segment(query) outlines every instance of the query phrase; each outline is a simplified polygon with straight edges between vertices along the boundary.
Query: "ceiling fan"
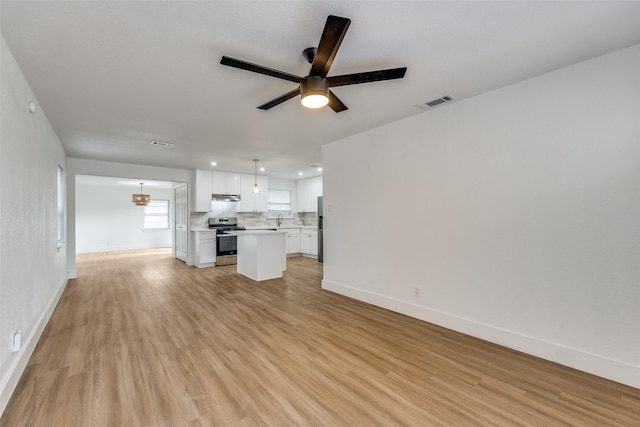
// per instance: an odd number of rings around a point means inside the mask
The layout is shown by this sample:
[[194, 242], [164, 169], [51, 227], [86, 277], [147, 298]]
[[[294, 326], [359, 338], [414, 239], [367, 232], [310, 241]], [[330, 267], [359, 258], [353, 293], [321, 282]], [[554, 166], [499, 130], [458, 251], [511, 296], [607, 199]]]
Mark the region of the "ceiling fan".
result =
[[333, 87], [403, 78], [406, 72], [406, 67], [356, 73], [345, 75], [326, 77], [343, 39], [350, 24], [350, 19], [329, 15], [327, 20], [318, 47], [309, 47], [303, 51], [303, 55], [311, 65], [309, 76], [301, 77], [234, 58], [223, 56], [220, 63], [229, 66], [282, 79], [299, 84], [297, 88], [285, 94], [258, 106], [259, 109], [267, 110], [301, 94], [301, 103], [308, 108], [319, 108], [327, 105], [337, 113], [349, 109], [329, 88]]

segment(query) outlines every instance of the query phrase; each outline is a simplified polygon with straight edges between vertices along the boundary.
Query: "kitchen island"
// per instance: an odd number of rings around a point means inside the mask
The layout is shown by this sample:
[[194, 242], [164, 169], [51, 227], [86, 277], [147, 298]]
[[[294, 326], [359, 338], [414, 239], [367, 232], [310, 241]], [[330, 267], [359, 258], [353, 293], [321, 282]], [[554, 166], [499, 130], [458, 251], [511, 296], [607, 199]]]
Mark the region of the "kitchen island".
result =
[[286, 247], [285, 240], [286, 232], [274, 230], [248, 230], [234, 232], [237, 236], [237, 272], [256, 281], [268, 280], [282, 277], [283, 273], [286, 269]]

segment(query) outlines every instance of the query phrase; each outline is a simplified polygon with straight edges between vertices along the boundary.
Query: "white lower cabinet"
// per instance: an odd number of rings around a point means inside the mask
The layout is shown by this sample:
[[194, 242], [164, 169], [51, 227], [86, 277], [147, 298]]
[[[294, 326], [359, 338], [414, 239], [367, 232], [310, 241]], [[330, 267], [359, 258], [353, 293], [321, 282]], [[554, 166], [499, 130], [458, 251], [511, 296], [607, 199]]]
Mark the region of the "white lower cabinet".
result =
[[195, 241], [195, 254], [194, 265], [199, 268], [214, 267], [216, 262], [216, 231], [195, 231], [196, 238]]
[[317, 229], [303, 229], [301, 235], [301, 252], [306, 255], [316, 256], [317, 258], [318, 252], [318, 233]]
[[310, 237], [311, 243], [310, 241], [311, 247], [311, 251], [308, 253], [310, 254], [317, 257], [318, 253], [318, 233], [315, 229], [311, 233]]
[[300, 254], [309, 257], [317, 257], [318, 253], [318, 233], [317, 229], [293, 228], [289, 229], [287, 228], [279, 228], [279, 230], [286, 231], [286, 255]]
[[286, 238], [286, 253], [288, 254], [301, 253], [301, 233], [300, 229], [292, 229], [287, 231]]

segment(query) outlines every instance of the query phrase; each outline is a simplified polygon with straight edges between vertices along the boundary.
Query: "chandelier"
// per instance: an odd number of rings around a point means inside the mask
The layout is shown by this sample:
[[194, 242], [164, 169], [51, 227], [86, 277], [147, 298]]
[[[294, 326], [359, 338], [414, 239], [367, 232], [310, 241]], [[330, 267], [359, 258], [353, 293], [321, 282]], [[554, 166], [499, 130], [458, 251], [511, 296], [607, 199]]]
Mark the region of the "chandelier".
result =
[[134, 194], [132, 195], [132, 199], [133, 203], [137, 206], [146, 206], [149, 204], [150, 200], [150, 195], [146, 194], [142, 194], [142, 189], [143, 183], [140, 183], [141, 188], [140, 190], [140, 194]]

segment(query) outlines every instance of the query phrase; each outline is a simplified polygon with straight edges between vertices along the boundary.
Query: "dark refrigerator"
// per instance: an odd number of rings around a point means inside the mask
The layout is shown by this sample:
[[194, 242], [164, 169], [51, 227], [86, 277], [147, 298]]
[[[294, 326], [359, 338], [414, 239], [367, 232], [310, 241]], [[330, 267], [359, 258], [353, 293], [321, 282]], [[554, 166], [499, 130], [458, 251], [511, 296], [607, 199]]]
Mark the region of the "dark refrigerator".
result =
[[323, 197], [319, 195], [318, 200], [318, 209], [317, 213], [318, 217], [318, 261], [323, 263]]

